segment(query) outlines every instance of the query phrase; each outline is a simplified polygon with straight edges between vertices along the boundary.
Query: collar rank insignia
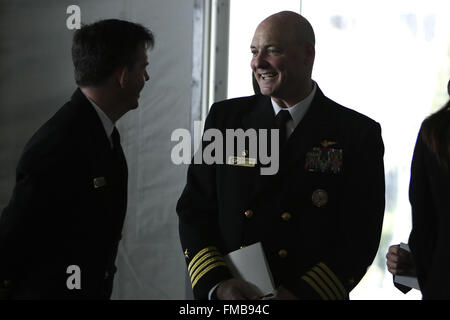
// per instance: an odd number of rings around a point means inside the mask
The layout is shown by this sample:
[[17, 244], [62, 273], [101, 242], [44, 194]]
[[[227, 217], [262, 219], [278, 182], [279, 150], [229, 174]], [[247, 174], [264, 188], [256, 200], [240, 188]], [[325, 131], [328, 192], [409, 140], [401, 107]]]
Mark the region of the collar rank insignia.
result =
[[184, 253], [186, 259], [189, 259], [189, 252], [187, 248]]
[[93, 181], [94, 188], [99, 188], [107, 185], [107, 183], [105, 177], [96, 177], [98, 178], [94, 178]]

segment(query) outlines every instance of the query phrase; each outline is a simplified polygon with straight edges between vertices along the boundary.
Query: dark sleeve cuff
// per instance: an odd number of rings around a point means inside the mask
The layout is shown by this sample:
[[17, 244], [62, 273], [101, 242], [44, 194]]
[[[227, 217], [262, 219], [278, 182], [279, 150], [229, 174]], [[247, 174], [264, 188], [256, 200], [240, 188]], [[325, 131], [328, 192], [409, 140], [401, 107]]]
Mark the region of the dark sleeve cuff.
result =
[[197, 252], [188, 264], [188, 271], [195, 299], [202, 300], [208, 300], [209, 291], [217, 284], [224, 280], [232, 278], [232, 276], [223, 257], [219, 252], [216, 247], [210, 246], [212, 247], [207, 247]]

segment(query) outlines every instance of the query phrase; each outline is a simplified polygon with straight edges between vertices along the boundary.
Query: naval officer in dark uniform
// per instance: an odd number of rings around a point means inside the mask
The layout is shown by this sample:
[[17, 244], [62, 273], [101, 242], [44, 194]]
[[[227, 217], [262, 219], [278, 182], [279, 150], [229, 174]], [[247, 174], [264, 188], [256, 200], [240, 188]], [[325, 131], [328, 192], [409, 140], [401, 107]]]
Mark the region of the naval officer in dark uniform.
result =
[[77, 88], [68, 102], [36, 132], [26, 145], [17, 167], [16, 183], [11, 200], [2, 213], [0, 221], [0, 292], [3, 298], [20, 299], [109, 299], [112, 291], [113, 280], [116, 269], [114, 265], [127, 206], [127, 163], [121, 147], [119, 134], [115, 126], [116, 121], [128, 111], [137, 108], [139, 95], [149, 77], [145, 69], [148, 63], [147, 51], [154, 43], [153, 35], [149, 30], [140, 25], [125, 21], [111, 19], [84, 26], [74, 34], [72, 52]]
[[[216, 128], [225, 136], [226, 129], [257, 129], [259, 142], [265, 138], [259, 134], [258, 129], [280, 129], [280, 163], [278, 172], [273, 175], [261, 175], [264, 165], [259, 157], [252, 159], [248, 149], [236, 150], [228, 162], [229, 155], [225, 155], [223, 164], [191, 164], [188, 170], [187, 183], [177, 205], [181, 243], [189, 273], [195, 299], [256, 299], [259, 295], [246, 282], [233, 278], [223, 256], [230, 252], [261, 241], [280, 299], [347, 299], [350, 292], [362, 278], [376, 255], [381, 233], [385, 200], [384, 170], [383, 161], [384, 148], [378, 123], [361, 114], [337, 104], [325, 96], [311, 77], [315, 54], [313, 29], [305, 18], [293, 12], [281, 12], [267, 18], [257, 28], [251, 44], [252, 59], [251, 66], [262, 94], [219, 102], [212, 105], [204, 129]], [[207, 141], [203, 141], [202, 148], [209, 146]]]

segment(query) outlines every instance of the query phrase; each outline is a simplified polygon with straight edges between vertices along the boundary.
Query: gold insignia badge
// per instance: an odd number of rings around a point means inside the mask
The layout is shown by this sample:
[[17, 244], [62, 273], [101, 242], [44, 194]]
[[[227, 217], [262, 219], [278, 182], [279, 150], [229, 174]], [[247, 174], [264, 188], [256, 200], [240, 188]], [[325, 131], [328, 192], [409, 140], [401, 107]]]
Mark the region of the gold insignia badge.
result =
[[332, 145], [336, 145], [337, 143], [337, 142], [325, 140], [321, 142], [321, 145], [326, 148]]
[[256, 158], [239, 157], [231, 156], [228, 159], [227, 164], [230, 165], [241, 166], [250, 167], [254, 167], [256, 164]]
[[312, 194], [312, 202], [315, 206], [319, 208], [322, 207], [327, 204], [328, 200], [328, 195], [326, 191], [322, 189], [316, 189]]
[[184, 253], [186, 259], [189, 259], [189, 252], [187, 248]]
[[98, 178], [94, 178], [93, 181], [94, 188], [99, 188], [107, 185], [105, 177], [96, 177]]

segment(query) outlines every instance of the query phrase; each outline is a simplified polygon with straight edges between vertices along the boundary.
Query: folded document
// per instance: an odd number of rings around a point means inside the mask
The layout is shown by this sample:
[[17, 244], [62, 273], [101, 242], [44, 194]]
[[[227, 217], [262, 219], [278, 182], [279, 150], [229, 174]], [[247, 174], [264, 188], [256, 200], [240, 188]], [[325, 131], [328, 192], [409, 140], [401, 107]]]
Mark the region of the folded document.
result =
[[260, 293], [262, 297], [269, 297], [274, 296], [276, 292], [271, 272], [261, 244], [260, 242], [254, 244], [232, 252], [224, 257], [226, 262], [234, 277], [248, 282], [255, 286]]
[[[403, 276], [395, 275], [394, 278], [394, 282], [412, 288], [420, 290], [420, 289], [417, 277], [411, 276]], [[410, 248], [409, 248], [408, 244], [402, 243], [400, 243], [400, 248], [406, 250], [406, 251], [411, 252]]]

